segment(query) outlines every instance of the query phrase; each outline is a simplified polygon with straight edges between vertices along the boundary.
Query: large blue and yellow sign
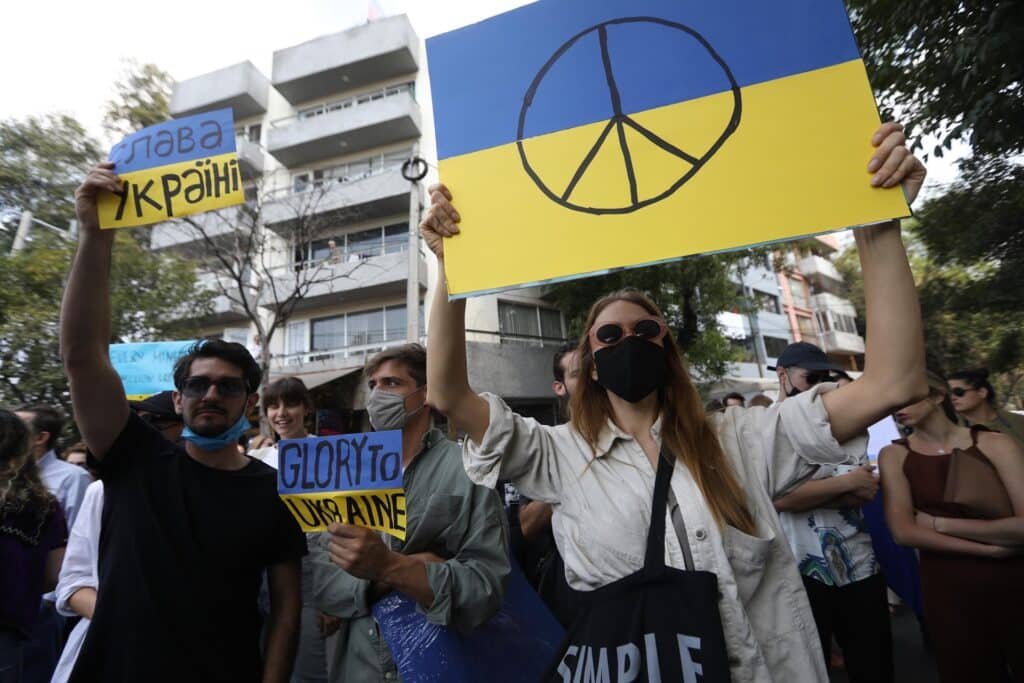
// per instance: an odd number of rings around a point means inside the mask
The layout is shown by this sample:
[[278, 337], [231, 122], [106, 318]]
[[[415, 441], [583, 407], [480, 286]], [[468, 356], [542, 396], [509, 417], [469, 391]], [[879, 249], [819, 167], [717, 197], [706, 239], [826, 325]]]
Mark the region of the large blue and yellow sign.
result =
[[123, 188], [120, 194], [103, 193], [97, 203], [101, 228], [134, 227], [243, 203], [244, 195], [236, 152], [232, 109], [226, 108], [166, 122], [145, 128], [126, 137], [112, 148], [109, 157], [121, 179]]
[[387, 533], [401, 540], [405, 539], [407, 513], [403, 479], [402, 431], [397, 430], [281, 440], [278, 444], [278, 493], [302, 529], [307, 532], [324, 531], [333, 522], [356, 525]]
[[462, 233], [445, 244], [450, 295], [466, 296], [798, 237], [910, 215], [900, 190], [871, 189], [866, 165], [873, 151], [869, 138], [881, 122], [842, 0], [783, 0], [776, 2], [669, 0], [544, 0], [427, 41], [441, 180], [450, 188], [462, 218]]

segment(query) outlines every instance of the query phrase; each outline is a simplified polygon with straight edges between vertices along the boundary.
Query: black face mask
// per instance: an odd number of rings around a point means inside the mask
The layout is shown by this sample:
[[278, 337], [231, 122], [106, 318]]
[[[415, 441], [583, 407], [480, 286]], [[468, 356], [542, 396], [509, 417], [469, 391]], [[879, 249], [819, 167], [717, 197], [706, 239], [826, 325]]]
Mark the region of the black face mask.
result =
[[631, 403], [637, 403], [665, 384], [667, 371], [667, 362], [664, 348], [650, 341], [634, 336], [629, 336], [616, 345], [597, 350], [593, 355], [598, 375], [598, 383], [611, 392]]

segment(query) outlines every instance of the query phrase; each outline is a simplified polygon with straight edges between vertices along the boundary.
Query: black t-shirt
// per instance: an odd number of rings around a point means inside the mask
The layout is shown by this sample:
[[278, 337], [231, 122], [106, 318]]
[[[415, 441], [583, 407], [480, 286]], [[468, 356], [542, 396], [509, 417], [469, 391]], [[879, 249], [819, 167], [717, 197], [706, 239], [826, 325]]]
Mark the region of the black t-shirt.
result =
[[102, 461], [96, 463], [104, 483], [104, 503], [98, 561], [99, 585], [95, 613], [70, 681], [134, 682], [139, 681], [209, 682], [258, 681], [261, 676], [257, 599], [262, 569], [282, 562], [299, 560], [306, 553], [305, 538], [277, 494], [276, 471], [255, 459], [239, 471], [216, 470], [200, 464], [132, 413], [126, 426]]

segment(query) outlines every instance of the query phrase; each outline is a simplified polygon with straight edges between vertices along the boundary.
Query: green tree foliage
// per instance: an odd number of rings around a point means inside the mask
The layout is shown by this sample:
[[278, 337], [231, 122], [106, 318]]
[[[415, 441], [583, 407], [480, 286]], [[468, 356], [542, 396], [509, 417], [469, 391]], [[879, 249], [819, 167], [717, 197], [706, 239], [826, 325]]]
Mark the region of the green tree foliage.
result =
[[745, 304], [739, 295], [734, 273], [745, 266], [753, 254], [749, 250], [725, 254], [696, 257], [681, 261], [642, 268], [620, 270], [606, 275], [556, 284], [550, 290], [547, 297], [563, 311], [568, 321], [571, 339], [579, 336], [591, 305], [604, 294], [624, 288], [635, 288], [650, 296], [662, 311], [673, 330], [691, 368], [703, 385], [711, 384], [727, 374], [729, 364], [738, 360], [740, 353], [724, 334], [717, 320], [717, 315], [728, 310], [741, 310]]
[[40, 219], [63, 229], [74, 216], [74, 190], [89, 168], [103, 157], [96, 141], [89, 136], [79, 122], [67, 115], [51, 115], [29, 117], [22, 121], [12, 120], [0, 122], [0, 211], [9, 213], [8, 231], [22, 211], [27, 209]]
[[966, 139], [977, 157], [1024, 152], [1024, 3], [1016, 0], [846, 0], [872, 82], [889, 117], [895, 111], [917, 131], [940, 135], [940, 144], [933, 152], [939, 156], [957, 140]]
[[[15, 255], [0, 257], [0, 404], [9, 405], [38, 401], [60, 405], [70, 412], [68, 388], [59, 356], [58, 331], [61, 298], [75, 246], [51, 233], [39, 233], [27, 249]], [[187, 325], [176, 321], [184, 308], [202, 313], [210, 307], [210, 297], [197, 288], [194, 267], [178, 258], [149, 253], [126, 231], [119, 231], [116, 239], [111, 277], [112, 342], [189, 338], [196, 332]]]
[[107, 103], [103, 121], [104, 128], [114, 136], [119, 137], [170, 118], [169, 105], [173, 80], [170, 75], [152, 63], [141, 64], [129, 59], [125, 64], [125, 70], [120, 80], [115, 84], [116, 96]]
[[969, 269], [980, 277], [950, 292], [947, 302], [952, 311], [982, 311], [994, 316], [1021, 311], [1022, 294], [1024, 290], [1024, 167], [1002, 160], [993, 159], [980, 164], [971, 162], [964, 165], [961, 178], [949, 187], [944, 194], [927, 202], [918, 213], [920, 223], [919, 236], [936, 262]]

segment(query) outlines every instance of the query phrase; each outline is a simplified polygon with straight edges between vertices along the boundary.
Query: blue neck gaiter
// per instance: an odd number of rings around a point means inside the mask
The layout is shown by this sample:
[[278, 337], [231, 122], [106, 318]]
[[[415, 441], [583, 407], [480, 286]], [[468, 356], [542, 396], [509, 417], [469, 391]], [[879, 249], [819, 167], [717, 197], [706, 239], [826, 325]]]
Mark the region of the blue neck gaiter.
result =
[[209, 452], [215, 452], [230, 444], [235, 444], [243, 433], [252, 426], [243, 413], [238, 420], [229, 429], [218, 435], [210, 437], [197, 434], [188, 427], [185, 427], [182, 433], [182, 438], [191, 442], [202, 450]]

